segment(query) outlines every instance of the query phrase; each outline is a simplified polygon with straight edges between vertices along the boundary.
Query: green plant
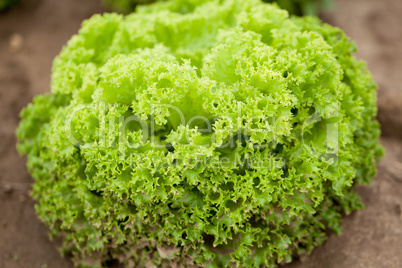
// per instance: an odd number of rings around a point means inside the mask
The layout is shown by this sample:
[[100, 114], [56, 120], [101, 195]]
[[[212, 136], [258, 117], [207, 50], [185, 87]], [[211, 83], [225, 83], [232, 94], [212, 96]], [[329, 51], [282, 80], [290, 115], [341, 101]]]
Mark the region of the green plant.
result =
[[137, 5], [148, 4], [155, 2], [157, 0], [102, 0], [105, 6], [110, 9], [117, 12], [124, 13], [130, 13], [134, 11]]
[[332, 0], [262, 0], [268, 3], [272, 3], [276, 2], [281, 8], [285, 9], [291, 14], [300, 15], [298, 16], [305, 15], [312, 15], [314, 16], [318, 14], [320, 10], [325, 9], [329, 9], [331, 8], [333, 4]]
[[50, 229], [52, 236], [63, 238], [63, 252], [71, 252], [76, 265], [98, 267], [110, 258], [117, 259], [128, 267], [150, 265], [170, 266], [178, 263], [186, 267], [193, 265], [223, 266], [274, 267], [278, 263], [291, 261], [293, 255], [306, 254], [326, 239], [326, 228], [340, 233], [341, 216], [363, 206], [353, 187], [358, 184], [369, 183], [375, 174], [375, 163], [383, 152], [378, 142], [379, 126], [376, 120], [376, 86], [364, 63], [357, 61], [352, 55], [356, 48], [340, 29], [323, 24], [316, 17], [288, 18], [287, 12], [256, 0], [226, 0], [216, 1], [194, 0], [175, 0], [140, 7], [137, 12], [126, 17], [115, 14], [96, 15], [83, 23], [82, 29], [68, 43], [54, 61], [50, 94], [38, 96], [21, 113], [22, 120], [17, 131], [19, 152], [28, 156], [27, 166], [34, 179], [33, 196], [38, 202], [36, 210], [40, 218]]
[[0, 0], [0, 11], [3, 11], [8, 9], [12, 7], [18, 3], [20, 1], [18, 0]]
[[[321, 9], [330, 9], [332, 6], [332, 0], [261, 0], [268, 3], [276, 3], [282, 8], [286, 10], [291, 14], [300, 15], [317, 15]], [[157, 0], [103, 0], [105, 5], [112, 10], [123, 13], [128, 13], [133, 12], [137, 5], [145, 4], [149, 4], [154, 2]]]

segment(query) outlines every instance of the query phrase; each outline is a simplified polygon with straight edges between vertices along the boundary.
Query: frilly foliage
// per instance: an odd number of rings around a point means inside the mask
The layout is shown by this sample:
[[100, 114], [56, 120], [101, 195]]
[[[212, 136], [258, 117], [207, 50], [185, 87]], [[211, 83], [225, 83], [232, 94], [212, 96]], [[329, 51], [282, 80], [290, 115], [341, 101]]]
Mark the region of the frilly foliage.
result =
[[128, 267], [151, 265], [211, 266], [274, 267], [278, 263], [291, 261], [292, 256], [306, 254], [326, 239], [326, 229], [340, 233], [341, 216], [363, 206], [353, 189], [356, 184], [369, 183], [375, 174], [375, 161], [383, 154], [378, 142], [379, 126], [376, 120], [376, 86], [364, 63], [358, 61], [351, 55], [356, 49], [342, 31], [312, 18], [288, 18], [287, 12], [256, 0], [224, 0], [218, 1], [174, 0], [142, 7], [134, 14], [125, 17], [114, 14], [96, 15], [83, 23], [82, 29], [68, 43], [54, 62], [50, 94], [39, 96], [21, 112], [22, 120], [17, 132], [20, 152], [28, 156], [28, 168], [34, 179], [33, 196], [38, 202], [36, 209], [40, 218], [50, 229], [52, 235], [63, 239], [63, 252], [71, 252], [77, 266], [99, 267], [110, 259], [117, 259]]
[[105, 6], [111, 10], [114, 11], [122, 13], [130, 13], [134, 11], [137, 5], [149, 4], [158, 1], [156, 0], [102, 0]]
[[[261, 0], [268, 3], [276, 3], [282, 8], [287, 10], [290, 14], [299, 15], [317, 15], [320, 10], [324, 9], [328, 9], [332, 7], [332, 0]], [[103, 0], [104, 4], [110, 9], [117, 12], [124, 13], [130, 13], [134, 11], [137, 5], [148, 4], [158, 1], [157, 0]], [[164, 1], [160, 0], [159, 1]]]
[[301, 15], [316, 15], [318, 14], [320, 10], [332, 8], [333, 4], [333, 0], [263, 0], [264, 2], [271, 3], [275, 3], [275, 2], [282, 8], [287, 10], [290, 14]]
[[0, 0], [0, 12], [9, 9], [17, 4], [20, 0]]

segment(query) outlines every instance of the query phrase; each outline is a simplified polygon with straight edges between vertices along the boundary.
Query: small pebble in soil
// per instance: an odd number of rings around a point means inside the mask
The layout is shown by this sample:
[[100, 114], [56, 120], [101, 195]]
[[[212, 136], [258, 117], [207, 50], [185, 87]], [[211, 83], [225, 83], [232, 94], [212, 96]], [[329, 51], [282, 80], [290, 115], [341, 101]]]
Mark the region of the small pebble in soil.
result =
[[5, 194], [11, 194], [14, 190], [14, 188], [9, 184], [5, 184], [1, 187], [3, 191]]
[[22, 49], [24, 41], [23, 37], [19, 34], [15, 33], [11, 35], [9, 43], [9, 51], [12, 53], [16, 53], [20, 51]]
[[21, 202], [25, 202], [26, 200], [27, 199], [25, 194], [21, 194], [19, 197], [19, 201]]

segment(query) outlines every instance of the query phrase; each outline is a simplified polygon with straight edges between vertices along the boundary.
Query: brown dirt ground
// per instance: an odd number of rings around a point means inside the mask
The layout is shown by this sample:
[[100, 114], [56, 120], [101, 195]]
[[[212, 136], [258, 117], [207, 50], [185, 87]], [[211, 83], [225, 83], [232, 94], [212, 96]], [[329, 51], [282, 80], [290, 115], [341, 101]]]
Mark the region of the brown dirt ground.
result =
[[[18, 113], [37, 93], [49, 92], [50, 71], [52, 61], [66, 42], [78, 29], [82, 20], [103, 11], [99, 0], [25, 0], [15, 9], [0, 15], [0, 264], [0, 268], [72, 268], [72, 263], [66, 258], [61, 258], [56, 249], [56, 243], [49, 240], [46, 229], [38, 220], [34, 211], [34, 203], [29, 196], [31, 179], [25, 168], [25, 158], [18, 156], [15, 147], [15, 129], [18, 123]], [[344, 219], [343, 232], [340, 236], [330, 235], [329, 239], [309, 256], [286, 266], [290, 268], [337, 267], [357, 268], [362, 267], [402, 267], [402, 141], [397, 139], [402, 138], [402, 84], [400, 79], [402, 67], [402, 0], [338, 0], [336, 11], [322, 15], [323, 19], [332, 24], [343, 28], [357, 43], [360, 50], [358, 56], [366, 61], [380, 87], [379, 96], [379, 117], [383, 124], [383, 134], [382, 142], [386, 149], [386, 155], [378, 166], [379, 174], [372, 185], [358, 188], [366, 206], [366, 210], [356, 212]]]

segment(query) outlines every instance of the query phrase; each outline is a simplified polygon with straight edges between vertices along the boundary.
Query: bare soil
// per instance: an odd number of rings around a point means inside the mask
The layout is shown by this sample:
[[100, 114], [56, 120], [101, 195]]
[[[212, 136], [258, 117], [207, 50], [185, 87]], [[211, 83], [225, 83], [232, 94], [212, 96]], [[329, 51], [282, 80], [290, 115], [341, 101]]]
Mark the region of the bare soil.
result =
[[[99, 0], [23, 0], [19, 6], [8, 12], [0, 14], [0, 267], [9, 268], [71, 268], [72, 264], [68, 258], [62, 258], [57, 251], [57, 242], [49, 240], [46, 228], [37, 218], [34, 211], [34, 202], [29, 196], [32, 180], [26, 170], [24, 157], [20, 157], [15, 148], [15, 130], [18, 124], [18, 115], [20, 110], [29, 103], [35, 94], [49, 92], [50, 74], [52, 60], [71, 36], [78, 30], [83, 19], [104, 11]], [[342, 28], [355, 40], [360, 50], [358, 57], [367, 61], [368, 65], [380, 87], [379, 96], [379, 118], [382, 123], [383, 135], [382, 142], [386, 149], [386, 155], [378, 166], [378, 175], [372, 185], [357, 188], [366, 206], [365, 210], [356, 212], [344, 218], [342, 235], [338, 236], [331, 234], [327, 242], [315, 250], [311, 255], [286, 266], [290, 268], [337, 267], [359, 268], [402, 267], [402, 26], [402, 0], [336, 0], [336, 11], [323, 13], [322, 18], [329, 23]]]

